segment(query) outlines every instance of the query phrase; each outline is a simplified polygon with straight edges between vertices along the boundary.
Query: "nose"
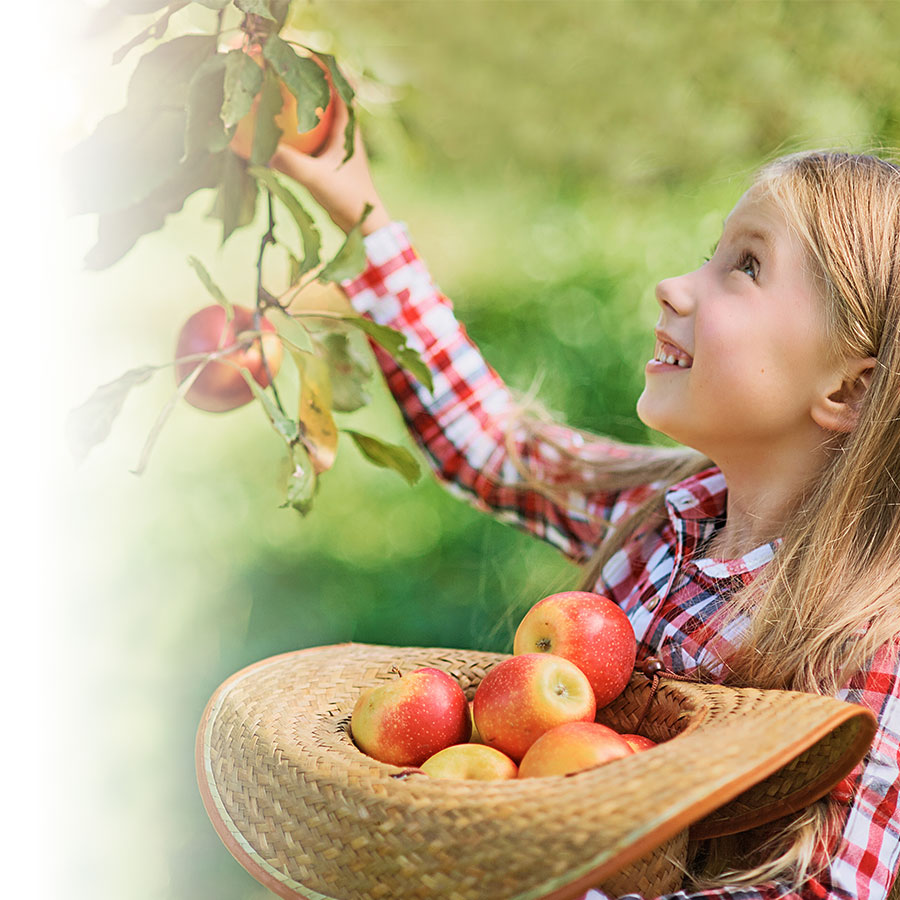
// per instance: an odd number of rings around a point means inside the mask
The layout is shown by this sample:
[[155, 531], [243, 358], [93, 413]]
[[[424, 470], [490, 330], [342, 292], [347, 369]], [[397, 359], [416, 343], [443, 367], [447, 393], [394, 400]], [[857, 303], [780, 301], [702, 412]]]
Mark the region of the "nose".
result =
[[691, 286], [691, 273], [664, 279], [657, 284], [655, 292], [657, 300], [664, 310], [668, 307], [674, 314], [682, 316], [687, 315], [691, 312], [693, 305]]

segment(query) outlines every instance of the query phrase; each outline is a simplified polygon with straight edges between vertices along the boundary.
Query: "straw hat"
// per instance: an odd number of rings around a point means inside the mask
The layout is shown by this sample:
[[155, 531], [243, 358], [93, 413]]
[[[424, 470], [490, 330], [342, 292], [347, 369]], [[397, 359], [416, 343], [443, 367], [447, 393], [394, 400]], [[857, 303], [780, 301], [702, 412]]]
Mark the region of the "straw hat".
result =
[[[198, 729], [196, 757], [200, 791], [213, 824], [232, 855], [259, 881], [280, 897], [349, 900], [484, 900], [567, 900], [596, 885], [615, 895], [637, 890], [652, 897], [679, 888], [688, 839], [735, 832], [774, 820], [823, 796], [862, 759], [875, 733], [875, 717], [863, 707], [809, 694], [694, 684], [662, 678], [640, 730], [660, 746], [575, 775], [492, 782], [441, 780], [373, 760], [356, 749], [349, 734], [350, 716], [359, 692], [415, 667], [434, 666], [454, 675], [470, 697], [487, 671], [507, 655], [464, 650], [343, 644], [289, 653], [263, 660], [233, 675], [212, 696]], [[651, 680], [636, 671], [622, 696], [601, 711], [600, 720], [631, 733], [650, 697]]]

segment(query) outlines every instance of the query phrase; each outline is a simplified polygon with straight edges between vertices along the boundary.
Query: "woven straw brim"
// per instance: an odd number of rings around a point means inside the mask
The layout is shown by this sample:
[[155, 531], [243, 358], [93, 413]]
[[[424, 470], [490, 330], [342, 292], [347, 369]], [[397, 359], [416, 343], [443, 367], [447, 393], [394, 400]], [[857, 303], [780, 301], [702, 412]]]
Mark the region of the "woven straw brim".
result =
[[[418, 666], [437, 666], [455, 676], [470, 697], [487, 671], [507, 655], [462, 650], [345, 644], [291, 653], [265, 660], [231, 676], [210, 699], [197, 735], [197, 767], [201, 793], [214, 826], [230, 851], [253, 876], [281, 897], [412, 900], [525, 900], [573, 898], [596, 885], [618, 894], [637, 889], [652, 895], [678, 889], [690, 826], [703, 836], [764, 823], [804, 806], [826, 793], [863, 757], [875, 733], [875, 716], [862, 707], [808, 694], [726, 688], [663, 679], [640, 731], [661, 745], [576, 775], [492, 782], [440, 780], [372, 760], [357, 749], [349, 734], [350, 714], [361, 691]], [[624, 694], [598, 717], [625, 732], [633, 728], [650, 692], [650, 680], [636, 672]]]

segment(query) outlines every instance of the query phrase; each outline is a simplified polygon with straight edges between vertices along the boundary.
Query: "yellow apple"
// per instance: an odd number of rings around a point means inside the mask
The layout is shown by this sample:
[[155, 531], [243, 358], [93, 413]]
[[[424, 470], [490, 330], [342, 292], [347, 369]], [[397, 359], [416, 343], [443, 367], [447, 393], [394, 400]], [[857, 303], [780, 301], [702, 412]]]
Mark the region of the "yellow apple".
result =
[[482, 744], [464, 743], [445, 748], [432, 756], [421, 765], [421, 769], [430, 776], [436, 778], [479, 780], [500, 780], [517, 778], [518, 768], [511, 758], [494, 748]]

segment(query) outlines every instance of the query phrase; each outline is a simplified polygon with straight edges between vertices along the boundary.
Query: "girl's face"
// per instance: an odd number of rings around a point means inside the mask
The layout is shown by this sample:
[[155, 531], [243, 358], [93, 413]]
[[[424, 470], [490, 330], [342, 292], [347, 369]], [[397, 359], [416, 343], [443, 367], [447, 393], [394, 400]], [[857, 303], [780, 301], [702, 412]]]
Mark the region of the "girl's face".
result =
[[805, 448], [823, 435], [809, 414], [816, 397], [829, 392], [835, 369], [826, 350], [822, 301], [807, 269], [804, 253], [777, 207], [756, 188], [747, 192], [728, 217], [713, 257], [695, 271], [659, 282], [656, 292], [660, 306], [655, 357], [646, 366], [646, 385], [636, 407], [642, 422], [722, 464], [727, 460], [757, 459], [782, 450]]

